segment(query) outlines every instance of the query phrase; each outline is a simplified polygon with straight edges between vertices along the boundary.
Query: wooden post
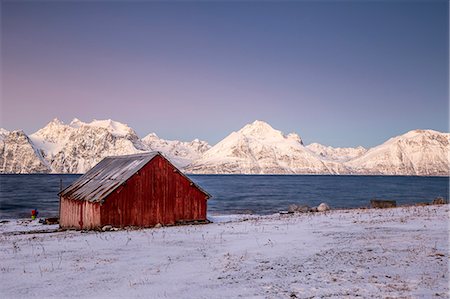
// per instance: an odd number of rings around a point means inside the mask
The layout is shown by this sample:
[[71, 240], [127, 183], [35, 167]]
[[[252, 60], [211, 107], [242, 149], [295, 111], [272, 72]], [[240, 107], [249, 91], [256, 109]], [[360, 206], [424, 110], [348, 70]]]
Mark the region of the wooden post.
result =
[[62, 190], [63, 184], [62, 182], [62, 178], [60, 178], [60, 184], [59, 188], [60, 186], [59, 190], [60, 188], [59, 195], [59, 212], [58, 219], [59, 217], [58, 223], [59, 221], [59, 225], [61, 228], [61, 197], [60, 193]]

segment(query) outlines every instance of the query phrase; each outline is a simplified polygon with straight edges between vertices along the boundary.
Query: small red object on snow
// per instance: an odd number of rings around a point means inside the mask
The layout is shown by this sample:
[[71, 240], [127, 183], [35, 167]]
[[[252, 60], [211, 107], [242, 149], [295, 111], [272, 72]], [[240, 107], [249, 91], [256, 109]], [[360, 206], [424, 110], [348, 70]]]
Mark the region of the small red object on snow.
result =
[[31, 217], [33, 220], [36, 219], [37, 215], [38, 215], [38, 211], [35, 209], [34, 208], [31, 212]]

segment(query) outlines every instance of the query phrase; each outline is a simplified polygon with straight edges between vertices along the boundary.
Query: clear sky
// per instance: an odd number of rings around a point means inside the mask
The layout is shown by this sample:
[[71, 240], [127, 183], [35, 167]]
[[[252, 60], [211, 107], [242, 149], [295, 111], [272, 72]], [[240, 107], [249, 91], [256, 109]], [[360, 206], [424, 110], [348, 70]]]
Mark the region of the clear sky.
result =
[[68, 123], [75, 117], [84, 121], [109, 118], [123, 122], [134, 128], [141, 137], [153, 131], [165, 139], [189, 140], [197, 137], [214, 144], [231, 132], [256, 119], [263, 120], [286, 133], [296, 131], [306, 143], [317, 142], [337, 146], [376, 145], [395, 135], [417, 128], [448, 131], [449, 1], [266, 1], [222, 2], [214, 1], [190, 2], [110, 1], [1, 1], [1, 126], [9, 130], [21, 129], [30, 134], [56, 117]]

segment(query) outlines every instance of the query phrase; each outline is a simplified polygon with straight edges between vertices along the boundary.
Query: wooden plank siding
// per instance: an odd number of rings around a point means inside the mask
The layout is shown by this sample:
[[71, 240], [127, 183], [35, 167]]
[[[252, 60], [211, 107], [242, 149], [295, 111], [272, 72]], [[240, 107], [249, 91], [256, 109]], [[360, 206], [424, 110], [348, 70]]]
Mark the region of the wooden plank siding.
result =
[[101, 226], [100, 211], [100, 203], [92, 203], [85, 201], [74, 200], [62, 198], [61, 201], [61, 205], [60, 226], [65, 228], [86, 229], [93, 229]]
[[205, 194], [190, 184], [188, 180], [178, 172], [179, 171], [161, 157], [157, 156], [133, 176], [120, 188], [108, 196], [101, 208], [101, 223], [117, 226], [125, 226], [129, 225], [145, 227], [153, 226], [159, 223], [166, 225], [184, 221], [206, 220], [206, 199]]
[[151, 227], [159, 223], [166, 225], [172, 225], [178, 222], [186, 222], [198, 220], [206, 220], [207, 195], [198, 188], [175, 168], [170, 162], [160, 155], [157, 155], [149, 162], [105, 198], [103, 203], [67, 199], [61, 198], [61, 227], [70, 228], [89, 229], [98, 228], [108, 224], [118, 227], [130, 226]]

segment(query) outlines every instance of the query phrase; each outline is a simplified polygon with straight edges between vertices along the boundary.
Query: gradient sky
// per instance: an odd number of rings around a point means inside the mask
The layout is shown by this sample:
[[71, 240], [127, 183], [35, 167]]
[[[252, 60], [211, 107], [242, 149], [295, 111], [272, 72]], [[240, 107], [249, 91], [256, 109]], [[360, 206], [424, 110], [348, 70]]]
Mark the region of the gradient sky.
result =
[[316, 142], [336, 146], [372, 146], [383, 142], [390, 137], [418, 128], [448, 131], [449, 1], [349, 1], [223, 2], [69, 1], [1, 1], [1, 126], [9, 130], [21, 129], [30, 134], [56, 117], [68, 123], [75, 117], [85, 121], [110, 118], [129, 124], [142, 137], [151, 131], [166, 139], [190, 140], [197, 137], [214, 144], [233, 131], [256, 119], [264, 120], [286, 133], [296, 131], [307, 143]]

